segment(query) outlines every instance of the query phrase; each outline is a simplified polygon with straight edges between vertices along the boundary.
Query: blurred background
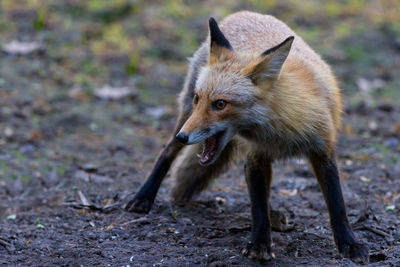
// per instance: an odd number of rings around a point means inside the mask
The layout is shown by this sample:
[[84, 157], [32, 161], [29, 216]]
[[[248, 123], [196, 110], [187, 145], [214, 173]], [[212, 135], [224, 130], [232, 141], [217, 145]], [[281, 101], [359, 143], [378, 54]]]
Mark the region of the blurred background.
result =
[[[103, 203], [105, 199], [112, 199], [112, 192], [124, 192], [130, 187], [134, 192], [143, 181], [161, 147], [172, 131], [177, 113], [176, 97], [181, 89], [187, 69], [187, 60], [208, 35], [208, 19], [211, 15], [219, 21], [225, 16], [239, 10], [250, 10], [273, 15], [286, 23], [317, 51], [332, 67], [339, 80], [345, 106], [343, 131], [339, 145], [339, 157], [344, 167], [345, 178], [354, 177], [355, 188], [362, 187], [358, 183], [367, 185], [375, 177], [400, 177], [400, 108], [400, 4], [398, 0], [284, 0], [251, 0], [247, 1], [227, 0], [145, 0], [85, 0], [0, 0], [0, 204], [0, 215], [9, 216], [19, 211], [32, 209], [32, 203], [62, 203], [73, 197], [77, 189], [85, 189], [89, 199]], [[382, 191], [378, 199], [385, 205], [392, 206], [398, 198], [397, 189], [388, 195]], [[94, 184], [87, 186], [87, 173], [95, 173]], [[371, 168], [370, 172], [353, 174], [361, 168]], [[96, 188], [96, 177], [100, 186]]]
[[[370, 109], [392, 110], [400, 101], [400, 6], [397, 0], [287, 1], [204, 1], [180, 0], [158, 1], [116, 0], [112, 1], [94, 0], [81, 1], [77, 0], [2, 0], [0, 4], [0, 43], [1, 47], [0, 74], [0, 150], [7, 155], [0, 156], [0, 181], [21, 178], [27, 182], [30, 178], [25, 169], [25, 152], [45, 153], [42, 149], [38, 152], [37, 144], [55, 154], [65, 149], [65, 166], [79, 160], [80, 153], [70, 147], [62, 146], [61, 150], [53, 148], [49, 142], [56, 146], [64, 144], [73, 135], [63, 136], [64, 132], [88, 134], [97, 136], [84, 145], [107, 140], [119, 140], [123, 146], [127, 142], [138, 145], [138, 150], [149, 137], [152, 143], [167, 136], [173, 127], [176, 110], [176, 95], [180, 91], [187, 68], [187, 60], [208, 34], [207, 21], [211, 15], [219, 20], [233, 12], [246, 9], [274, 15], [286, 23], [309, 43], [333, 68], [340, 82], [347, 114], [355, 111], [372, 117], [368, 120], [345, 123], [344, 131], [348, 134], [367, 134], [360, 127], [368, 124], [373, 131], [378, 129], [379, 118], [374, 118]], [[49, 160], [48, 154], [42, 154], [44, 163]], [[77, 142], [86, 142], [80, 134]], [[395, 127], [397, 120], [390, 122], [389, 126]], [[38, 173], [48, 172], [39, 166]], [[149, 136], [155, 130], [156, 136]], [[135, 130], [132, 125], [140, 127]]]

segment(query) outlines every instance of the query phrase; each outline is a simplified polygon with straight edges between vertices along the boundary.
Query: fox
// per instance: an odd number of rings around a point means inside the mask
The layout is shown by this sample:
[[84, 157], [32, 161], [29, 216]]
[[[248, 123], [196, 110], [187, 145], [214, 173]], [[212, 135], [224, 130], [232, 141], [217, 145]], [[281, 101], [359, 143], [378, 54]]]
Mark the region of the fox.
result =
[[174, 179], [171, 199], [176, 203], [186, 203], [206, 188], [211, 180], [227, 169], [233, 160], [245, 146], [246, 156], [244, 170], [250, 200], [252, 221], [251, 239], [242, 251], [243, 255], [256, 260], [272, 260], [275, 256], [272, 250], [270, 207], [270, 195], [272, 176], [272, 164], [278, 160], [302, 156], [308, 158], [325, 200], [335, 243], [339, 254], [356, 262], [369, 262], [369, 249], [365, 244], [357, 240], [348, 221], [336, 159], [337, 136], [341, 126], [342, 101], [339, 86], [329, 65], [299, 36], [283, 22], [272, 16], [248, 11], [241, 11], [227, 16], [218, 24], [214, 18], [209, 18], [209, 35], [190, 59], [188, 72], [178, 100], [179, 114], [173, 134], [161, 152], [149, 176], [138, 192], [125, 205], [126, 210], [141, 213], [149, 213], [162, 181], [173, 164], [171, 175]]

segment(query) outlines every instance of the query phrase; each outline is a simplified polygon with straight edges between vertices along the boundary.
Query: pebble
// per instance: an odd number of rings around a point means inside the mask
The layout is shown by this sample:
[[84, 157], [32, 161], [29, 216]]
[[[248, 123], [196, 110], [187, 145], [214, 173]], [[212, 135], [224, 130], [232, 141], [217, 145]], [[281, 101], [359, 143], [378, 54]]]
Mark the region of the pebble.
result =
[[24, 154], [31, 153], [29, 152], [33, 152], [37, 149], [36, 148], [34, 145], [31, 144], [28, 144], [21, 146], [19, 149], [20, 152]]
[[392, 138], [389, 138], [385, 140], [384, 141], [384, 146], [388, 147], [389, 148], [396, 148], [398, 147], [400, 143], [398, 139], [394, 137], [390, 137]]
[[146, 238], [151, 241], [157, 241], [159, 239], [159, 235], [154, 233], [154, 232], [151, 231], [147, 233]]

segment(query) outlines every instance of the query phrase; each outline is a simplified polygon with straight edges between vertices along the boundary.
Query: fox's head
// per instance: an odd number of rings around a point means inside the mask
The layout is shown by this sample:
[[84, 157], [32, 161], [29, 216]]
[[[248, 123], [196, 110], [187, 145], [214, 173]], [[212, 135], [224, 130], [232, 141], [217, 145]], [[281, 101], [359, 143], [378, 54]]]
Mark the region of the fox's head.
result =
[[265, 51], [260, 55], [255, 55], [251, 53], [245, 53], [235, 52], [213, 18], [209, 19], [210, 38], [210, 48], [208, 64], [200, 70], [196, 83], [192, 105], [192, 113], [175, 138], [184, 144], [193, 144], [203, 142], [203, 151], [200, 156], [200, 165], [210, 165], [216, 160], [225, 147], [238, 132], [251, 130], [264, 117], [270, 112], [265, 103], [265, 90], [269, 89], [278, 78], [283, 64], [288, 56], [294, 37], [290, 37], [278, 45]]

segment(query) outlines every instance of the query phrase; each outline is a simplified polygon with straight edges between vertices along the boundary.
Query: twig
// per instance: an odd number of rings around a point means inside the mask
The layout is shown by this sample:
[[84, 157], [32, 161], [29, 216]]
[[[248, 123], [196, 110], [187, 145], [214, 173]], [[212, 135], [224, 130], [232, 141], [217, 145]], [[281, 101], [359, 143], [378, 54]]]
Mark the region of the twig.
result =
[[121, 226], [125, 226], [129, 224], [136, 223], [148, 222], [150, 220], [146, 217], [142, 217], [129, 221], [122, 223]]
[[6, 248], [12, 245], [10, 244], [12, 243], [10, 243], [6, 241], [4, 241], [6, 240], [0, 237], [0, 245], [1, 245]]
[[385, 232], [375, 228], [364, 225], [361, 226], [357, 227], [356, 226], [355, 230], [364, 230], [372, 232], [385, 238], [390, 236], [389, 234]]
[[110, 212], [119, 208], [119, 204], [118, 203], [104, 207], [99, 206], [92, 204], [86, 205], [76, 202], [66, 202], [68, 203], [63, 203], [63, 205], [71, 207], [77, 209], [86, 209], [98, 211], [106, 213]]
[[12, 244], [8, 242], [3, 238], [0, 237], [0, 245], [4, 247], [8, 252], [14, 251], [15, 249], [15, 248]]
[[80, 190], [78, 190], [78, 194], [80, 198], [80, 201], [81, 199], [83, 205], [86, 206], [91, 206], [91, 204]]

